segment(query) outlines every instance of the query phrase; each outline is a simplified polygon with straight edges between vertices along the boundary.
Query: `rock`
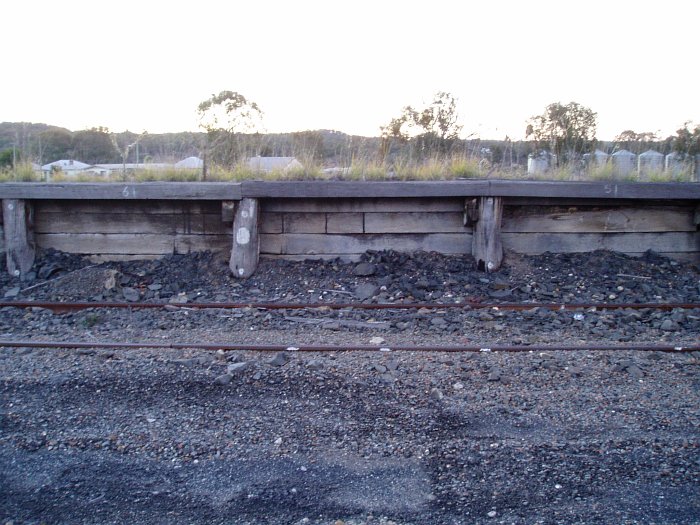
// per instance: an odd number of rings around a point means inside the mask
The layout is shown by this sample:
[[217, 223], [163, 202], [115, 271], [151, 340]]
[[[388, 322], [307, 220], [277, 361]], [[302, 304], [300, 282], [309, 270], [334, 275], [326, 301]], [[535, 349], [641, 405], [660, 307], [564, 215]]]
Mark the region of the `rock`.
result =
[[225, 373], [215, 378], [214, 381], [217, 384], [222, 385], [226, 385], [230, 383], [233, 377], [231, 374]]
[[464, 384], [460, 382], [457, 382], [453, 384], [453, 388], [456, 390], [460, 390], [464, 389]]
[[567, 368], [569, 373], [572, 377], [577, 377], [581, 376], [583, 372], [582, 368], [575, 366], [571, 366]]
[[438, 401], [442, 400], [444, 396], [442, 392], [437, 388], [433, 388], [430, 393], [430, 398], [434, 400]]
[[148, 289], [152, 291], [158, 291], [162, 289], [162, 285], [157, 283], [153, 283], [153, 284], [148, 285]]
[[386, 363], [386, 366], [389, 371], [396, 371], [398, 368], [399, 367], [399, 363], [396, 361], [390, 361]]
[[424, 290], [430, 287], [428, 280], [424, 279], [419, 279], [415, 284], [415, 288], [423, 290]]
[[448, 323], [444, 318], [440, 317], [435, 317], [431, 319], [430, 323], [432, 326], [439, 327], [443, 327], [447, 326]]
[[358, 276], [373, 276], [376, 272], [376, 267], [374, 264], [366, 262], [362, 262], [355, 267], [353, 271], [353, 275]]
[[189, 301], [188, 300], [186, 293], [183, 292], [178, 294], [171, 297], [170, 298], [168, 302], [171, 304], [185, 304]]
[[487, 381], [492, 382], [497, 382], [501, 380], [501, 375], [499, 371], [495, 370], [490, 372], [487, 378]]
[[212, 361], [211, 357], [207, 355], [195, 357], [190, 358], [176, 359], [172, 361], [174, 364], [183, 365], [181, 366], [191, 367], [201, 365], [208, 364]]
[[5, 298], [14, 298], [18, 296], [21, 290], [19, 287], [14, 287], [7, 290], [4, 295]]
[[66, 270], [62, 266], [56, 263], [50, 263], [41, 267], [38, 272], [38, 277], [45, 280], [57, 273]]
[[627, 373], [631, 375], [632, 377], [636, 379], [640, 379], [644, 377], [644, 373], [636, 364], [632, 364], [626, 368]]
[[375, 371], [381, 374], [387, 372], [387, 367], [383, 366], [385, 365], [378, 364], [376, 364], [371, 368]]
[[118, 273], [117, 270], [111, 269], [107, 271], [105, 280], [103, 284], [104, 289], [108, 291], [115, 289], [116, 285], [116, 277]]
[[140, 297], [139, 291], [133, 288], [129, 287], [124, 287], [122, 290], [122, 294], [125, 300], [129, 302], [135, 302], [139, 301]]
[[671, 332], [675, 332], [680, 330], [680, 326], [676, 322], [671, 319], [666, 319], [661, 323], [660, 328], [662, 331]]
[[323, 361], [319, 359], [313, 359], [307, 363], [307, 368], [316, 371], [322, 370], [324, 367]]
[[370, 344], [375, 345], [381, 345], [385, 343], [385, 339], [381, 337], [377, 336], [373, 337], [369, 340]]
[[493, 518], [497, 516], [497, 512], [495, 511], [491, 511], [486, 515], [490, 518]]
[[382, 286], [388, 287], [392, 284], [393, 280], [391, 276], [387, 275], [382, 277], [377, 280], [377, 285], [381, 287]]
[[358, 285], [355, 289], [354, 294], [357, 299], [362, 301], [374, 297], [378, 293], [379, 289], [376, 285], [369, 283], [365, 283]]
[[287, 364], [291, 359], [288, 354], [284, 352], [280, 352], [275, 355], [275, 357], [268, 363], [273, 366], [281, 367]]
[[227, 374], [232, 375], [234, 375], [241, 372], [247, 368], [248, 368], [249, 364], [249, 363], [244, 361], [242, 362], [232, 363], [227, 366]]
[[380, 379], [383, 383], [387, 384], [391, 384], [395, 382], [396, 378], [390, 373], [385, 373], [381, 375]]

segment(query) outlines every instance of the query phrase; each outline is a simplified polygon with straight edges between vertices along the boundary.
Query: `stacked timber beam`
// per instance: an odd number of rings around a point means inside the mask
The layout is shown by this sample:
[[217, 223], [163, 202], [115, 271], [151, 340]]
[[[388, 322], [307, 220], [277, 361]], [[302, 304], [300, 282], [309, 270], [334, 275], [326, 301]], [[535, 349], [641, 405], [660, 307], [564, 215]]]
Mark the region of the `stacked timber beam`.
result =
[[33, 263], [35, 247], [49, 247], [75, 253], [102, 254], [106, 258], [140, 258], [203, 250], [231, 250], [230, 266], [235, 275], [244, 278], [254, 273], [259, 256], [298, 257], [354, 257], [369, 249], [422, 250], [474, 255], [478, 267], [491, 272], [500, 265], [504, 248], [524, 253], [583, 251], [608, 248], [635, 254], [651, 248], [666, 254], [700, 258], [700, 183], [644, 183], [465, 180], [424, 182], [250, 181], [239, 183], [117, 183], [82, 184], [0, 183], [0, 197], [3, 201], [3, 230], [7, 267], [14, 275], [25, 275]]

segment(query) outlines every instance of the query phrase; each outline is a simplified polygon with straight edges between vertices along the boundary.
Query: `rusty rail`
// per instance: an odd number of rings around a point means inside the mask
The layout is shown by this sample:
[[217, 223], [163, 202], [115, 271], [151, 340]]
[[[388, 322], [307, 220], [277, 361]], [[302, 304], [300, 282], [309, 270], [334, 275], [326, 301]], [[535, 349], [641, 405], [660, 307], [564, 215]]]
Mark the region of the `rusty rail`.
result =
[[606, 343], [583, 345], [501, 345], [497, 344], [469, 345], [428, 345], [424, 346], [414, 345], [333, 345], [266, 345], [239, 343], [217, 343], [171, 342], [167, 343], [145, 342], [130, 343], [124, 342], [47, 341], [34, 340], [0, 340], [0, 347], [20, 347], [53, 349], [60, 348], [83, 349], [87, 348], [102, 349], [190, 349], [234, 351], [277, 352], [285, 351], [290, 352], [440, 352], [460, 353], [475, 352], [481, 353], [502, 352], [581, 351], [647, 351], [681, 353], [700, 351], [700, 344], [683, 345], [670, 343], [660, 344], [635, 344], [617, 345]]
[[166, 303], [94, 302], [56, 302], [34, 301], [0, 301], [0, 307], [35, 308], [43, 308], [58, 312], [63, 312], [93, 308], [161, 309], [166, 308], [201, 309], [233, 309], [250, 308], [271, 310], [282, 309], [315, 309], [320, 308], [335, 309], [382, 310], [394, 309], [398, 310], [421, 309], [481, 309], [496, 308], [504, 310], [524, 310], [538, 308], [550, 310], [605, 309], [650, 309], [661, 310], [684, 309], [700, 309], [700, 303], [484, 303], [477, 301], [458, 303], [364, 303], [353, 302], [349, 303], [327, 302], [299, 303], [263, 302], [230, 302], [174, 304]]

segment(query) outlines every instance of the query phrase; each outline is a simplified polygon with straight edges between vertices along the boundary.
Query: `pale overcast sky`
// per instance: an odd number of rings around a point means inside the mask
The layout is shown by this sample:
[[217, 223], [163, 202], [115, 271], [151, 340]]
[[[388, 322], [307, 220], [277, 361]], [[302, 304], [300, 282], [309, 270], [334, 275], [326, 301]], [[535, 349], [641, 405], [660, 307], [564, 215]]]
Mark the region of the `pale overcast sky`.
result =
[[463, 1], [301, 0], [199, 1], [123, 0], [116, 1], [26, 0], [3, 3], [0, 41], [3, 51], [0, 121], [45, 122], [75, 130], [104, 125], [115, 131], [156, 132], [197, 130], [197, 103], [222, 90], [237, 91], [261, 105], [267, 131], [330, 129], [372, 136], [407, 104], [420, 105], [438, 91], [448, 91], [458, 98], [465, 134], [474, 133], [483, 138], [523, 137], [527, 118], [542, 111], [548, 103], [577, 101], [599, 113], [598, 138], [610, 139], [623, 130], [673, 132], [686, 120], [700, 121], [700, 37], [700, 2], [696, 0], [634, 1]]

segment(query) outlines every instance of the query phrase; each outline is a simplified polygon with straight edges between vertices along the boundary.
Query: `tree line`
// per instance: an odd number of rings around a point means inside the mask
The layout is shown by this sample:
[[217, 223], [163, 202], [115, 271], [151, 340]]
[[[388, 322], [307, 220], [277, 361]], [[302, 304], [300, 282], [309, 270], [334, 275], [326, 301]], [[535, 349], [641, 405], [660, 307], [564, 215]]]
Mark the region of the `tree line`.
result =
[[665, 154], [674, 151], [689, 155], [700, 154], [700, 125], [683, 124], [674, 135], [663, 138], [654, 133], [624, 130], [609, 144], [596, 139], [597, 113], [576, 102], [549, 104], [542, 113], [530, 118], [526, 124], [525, 141], [512, 141], [508, 136], [501, 140], [483, 140], [477, 137], [461, 137], [463, 126], [456, 98], [448, 92], [438, 91], [426, 105], [405, 105], [398, 115], [380, 127], [378, 137], [361, 137], [330, 130], [319, 130], [288, 133], [265, 133], [264, 113], [258, 104], [236, 91], [223, 91], [202, 101], [197, 108], [201, 132], [189, 132], [156, 134], [126, 132], [114, 133], [103, 127], [74, 131], [45, 124], [21, 123], [0, 123], [0, 168], [23, 160], [43, 164], [61, 159], [75, 159], [91, 164], [100, 163], [173, 162], [189, 156], [200, 156], [209, 164], [230, 168], [249, 156], [297, 156], [301, 162], [342, 166], [360, 158], [387, 165], [410, 162], [419, 163], [425, 160], [452, 155], [483, 158], [505, 166], [523, 163], [529, 154], [544, 150], [555, 154], [559, 163], [572, 162], [597, 148], [609, 150], [627, 149], [637, 154], [651, 147]]

